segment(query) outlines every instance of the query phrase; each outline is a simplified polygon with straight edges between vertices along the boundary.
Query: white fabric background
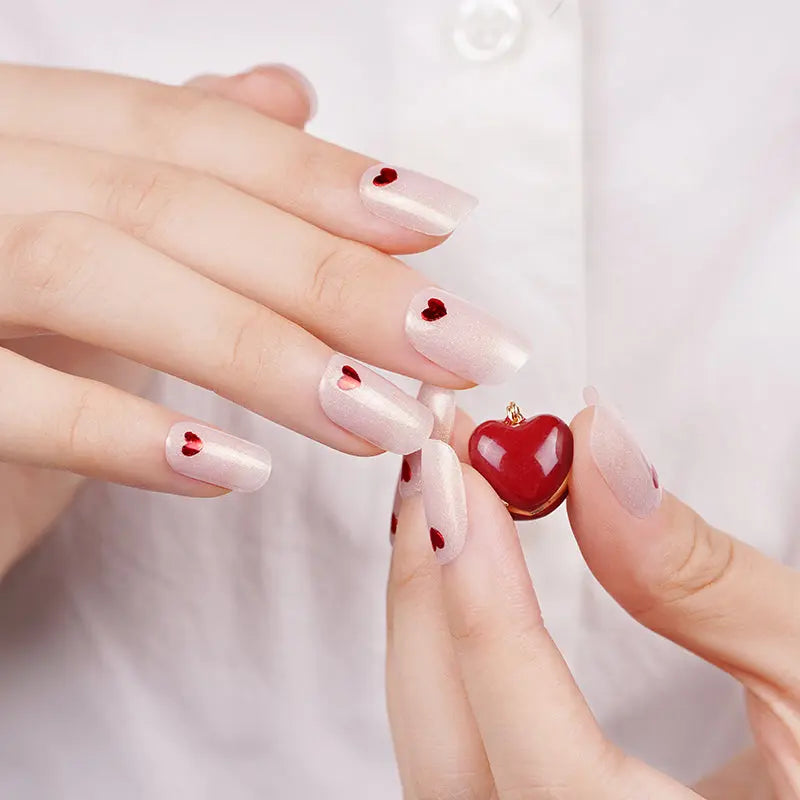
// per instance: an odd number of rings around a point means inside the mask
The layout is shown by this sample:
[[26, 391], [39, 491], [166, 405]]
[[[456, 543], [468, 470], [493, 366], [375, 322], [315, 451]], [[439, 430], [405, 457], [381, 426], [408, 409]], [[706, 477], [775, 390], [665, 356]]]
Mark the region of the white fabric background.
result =
[[[479, 419], [499, 415], [512, 397], [528, 412], [552, 411], [568, 418], [580, 407], [580, 388], [589, 379], [626, 413], [668, 486], [720, 525], [785, 560], [798, 562], [798, 327], [795, 310], [800, 233], [800, 107], [800, 7], [792, 0], [677, 0], [646, 4], [623, 0], [585, 0], [582, 39], [577, 4], [569, 0], [550, 18], [553, 3], [522, 2], [529, 24], [515, 51], [495, 63], [465, 61], [450, 43], [456, 0], [268, 0], [99, 2], [95, 0], [0, 2], [0, 58], [116, 71], [176, 82], [203, 71], [230, 72], [267, 60], [296, 64], [317, 84], [322, 108], [310, 131], [380, 158], [428, 171], [481, 196], [481, 207], [445, 247], [410, 260], [444, 285], [515, 321], [537, 343], [533, 362], [510, 386], [469, 392], [462, 404]], [[205, 503], [96, 485], [87, 489], [59, 527], [0, 587], [0, 792], [8, 798], [342, 798], [399, 798], [383, 702], [383, 618], [389, 511], [398, 465], [394, 457], [358, 461], [329, 451], [185, 384], [163, 378], [154, 392], [156, 399], [271, 447], [275, 461], [274, 477], [262, 493]], [[604, 727], [624, 747], [687, 780], [698, 776], [746, 743], [738, 687], [717, 672], [633, 624], [599, 589], [579, 559], [563, 511], [521, 531], [546, 620]]]

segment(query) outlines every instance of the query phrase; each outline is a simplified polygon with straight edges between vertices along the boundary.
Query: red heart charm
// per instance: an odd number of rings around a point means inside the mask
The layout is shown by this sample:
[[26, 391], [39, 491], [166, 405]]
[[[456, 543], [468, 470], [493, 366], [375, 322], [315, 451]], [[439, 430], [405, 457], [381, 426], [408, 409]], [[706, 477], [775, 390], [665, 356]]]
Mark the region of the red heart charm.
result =
[[192, 432], [188, 431], [184, 435], [185, 443], [183, 446], [181, 451], [184, 456], [191, 457], [198, 454], [203, 448], [203, 443], [200, 437]]
[[435, 321], [447, 315], [447, 310], [445, 304], [440, 300], [436, 298], [429, 298], [427, 308], [423, 309], [421, 313], [422, 318], [427, 321]]
[[338, 378], [337, 385], [342, 391], [348, 391], [357, 388], [361, 385], [361, 380], [357, 372], [351, 366], [344, 366], [342, 369], [342, 377]]
[[398, 172], [394, 169], [389, 167], [385, 167], [380, 170], [380, 173], [373, 178], [373, 185], [378, 186], [384, 186], [392, 183], [398, 179]]
[[567, 495], [567, 482], [573, 459], [573, 437], [568, 425], [562, 420], [552, 415], [542, 415], [527, 419], [523, 418], [514, 404], [509, 406], [509, 415], [505, 420], [487, 421], [478, 426], [469, 439], [469, 456], [472, 466], [482, 475], [505, 502], [515, 519], [534, 519], [547, 515], [560, 505]]
[[443, 536], [438, 530], [434, 528], [430, 528], [430, 536], [432, 547], [434, 552], [445, 547], [445, 541]]

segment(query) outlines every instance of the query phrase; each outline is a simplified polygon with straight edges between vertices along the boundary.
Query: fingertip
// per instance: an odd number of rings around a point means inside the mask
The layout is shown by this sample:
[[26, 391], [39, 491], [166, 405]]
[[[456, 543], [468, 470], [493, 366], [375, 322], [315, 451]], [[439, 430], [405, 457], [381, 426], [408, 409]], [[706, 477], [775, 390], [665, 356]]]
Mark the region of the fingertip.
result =
[[506, 506], [489, 484], [473, 467], [465, 463], [461, 465], [467, 501], [469, 537], [475, 534], [482, 535], [482, 532], [490, 532], [493, 536], [497, 531], [502, 531], [517, 539], [516, 528]]

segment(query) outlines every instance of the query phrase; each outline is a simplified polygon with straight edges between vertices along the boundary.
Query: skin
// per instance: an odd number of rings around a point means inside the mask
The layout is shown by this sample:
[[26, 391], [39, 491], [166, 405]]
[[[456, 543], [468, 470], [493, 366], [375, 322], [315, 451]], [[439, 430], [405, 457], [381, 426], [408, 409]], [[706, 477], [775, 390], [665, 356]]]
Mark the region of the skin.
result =
[[402, 334], [406, 302], [430, 281], [388, 254], [420, 252], [443, 240], [406, 230], [365, 211], [356, 190], [360, 176], [375, 160], [324, 142], [302, 132], [311, 110], [304, 86], [286, 70], [260, 67], [238, 76], [203, 76], [180, 88], [116, 76], [5, 65], [0, 67], [0, 370], [0, 416], [15, 423], [0, 430], [0, 530], [0, 576], [67, 506], [85, 476], [176, 494], [209, 498], [225, 491], [173, 473], [163, 459], [163, 442], [169, 426], [187, 416], [140, 397], [156, 370], [167, 372], [206, 388], [302, 434], [347, 453], [374, 456], [378, 449], [328, 420], [316, 399], [318, 380], [333, 350], [408, 376], [456, 389], [469, 385], [416, 352]]
[[[396, 536], [388, 589], [387, 694], [395, 747], [406, 800], [428, 798], [602, 800], [704, 798], [715, 800], [790, 800], [800, 793], [800, 575], [714, 527], [668, 492], [658, 510], [647, 520], [632, 518], [618, 503], [592, 461], [588, 442], [593, 409], [586, 409], [573, 420], [575, 451], [568, 504], [569, 520], [585, 561], [603, 587], [640, 623], [729, 673], [742, 684], [756, 747], [691, 789], [620, 751], [604, 736], [545, 627], [515, 528], [499, 498], [473, 469], [463, 466], [470, 524], [463, 553], [442, 568], [433, 559], [421, 501], [414, 497], [403, 504]], [[455, 442], [460, 453], [470, 428], [462, 421]]]

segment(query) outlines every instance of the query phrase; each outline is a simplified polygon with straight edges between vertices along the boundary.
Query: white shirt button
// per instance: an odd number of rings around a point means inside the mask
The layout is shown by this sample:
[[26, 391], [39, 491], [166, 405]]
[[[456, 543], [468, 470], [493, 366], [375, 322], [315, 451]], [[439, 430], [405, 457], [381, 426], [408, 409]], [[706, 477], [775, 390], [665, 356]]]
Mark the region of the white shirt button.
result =
[[453, 38], [456, 48], [463, 57], [472, 61], [490, 61], [498, 59], [510, 51], [521, 36], [524, 24], [523, 13], [517, 0], [462, 0], [457, 13], [457, 18], [453, 34]]

